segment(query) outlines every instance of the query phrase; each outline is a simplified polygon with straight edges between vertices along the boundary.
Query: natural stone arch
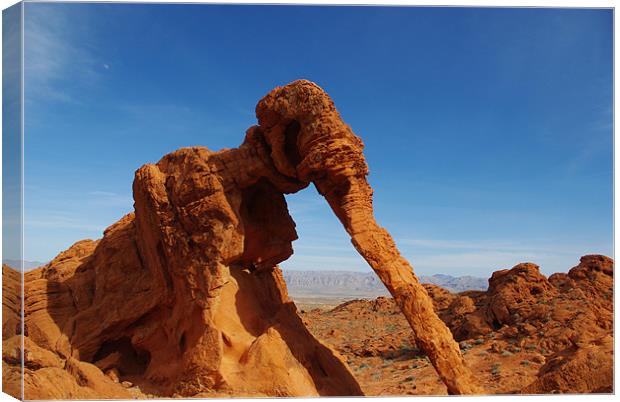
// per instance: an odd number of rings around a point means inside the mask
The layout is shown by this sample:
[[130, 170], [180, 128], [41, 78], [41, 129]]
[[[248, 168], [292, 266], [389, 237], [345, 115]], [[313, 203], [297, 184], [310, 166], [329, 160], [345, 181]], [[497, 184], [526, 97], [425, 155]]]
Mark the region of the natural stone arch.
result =
[[451, 394], [467, 394], [480, 392], [448, 328], [434, 312], [431, 299], [415, 275], [409, 263], [402, 257], [388, 232], [377, 224], [374, 218], [372, 203], [372, 190], [366, 179], [368, 168], [363, 153], [363, 143], [342, 120], [329, 96], [317, 85], [309, 81], [299, 80], [272, 91], [258, 103], [256, 110], [260, 131], [270, 146], [272, 159], [276, 168], [281, 174], [305, 184], [313, 182], [320, 194], [324, 196], [350, 236], [354, 246], [374, 270], [396, 301], [412, 328], [418, 345], [426, 353]]
[[[160, 161], [137, 169], [133, 185], [134, 211], [107, 228], [101, 241], [80, 241], [45, 266], [25, 275], [25, 327], [30, 341], [67, 362], [64, 369], [55, 368], [63, 378], [52, 394], [44, 387], [26, 386], [25, 393], [27, 399], [121, 397], [127, 392], [120, 385], [104, 381], [103, 373], [113, 369], [133, 375], [130, 380], [151, 394], [170, 396], [275, 396], [362, 395], [362, 391], [340, 355], [313, 337], [302, 322], [288, 296], [278, 264], [293, 255], [292, 241], [296, 239], [295, 223], [289, 215], [284, 194], [298, 192], [313, 183], [327, 201], [351, 237], [353, 245], [368, 262], [392, 294], [414, 331], [417, 344], [429, 357], [451, 394], [480, 393], [449, 330], [434, 312], [432, 303], [407, 261], [401, 257], [390, 235], [373, 220], [372, 191], [366, 180], [368, 168], [363, 155], [363, 143], [341, 119], [327, 93], [310, 81], [297, 81], [268, 93], [256, 106], [258, 125], [247, 130], [244, 142], [237, 148], [213, 152], [203, 147], [183, 148], [164, 156]], [[35, 385], [40, 379], [36, 370], [29, 379]]]

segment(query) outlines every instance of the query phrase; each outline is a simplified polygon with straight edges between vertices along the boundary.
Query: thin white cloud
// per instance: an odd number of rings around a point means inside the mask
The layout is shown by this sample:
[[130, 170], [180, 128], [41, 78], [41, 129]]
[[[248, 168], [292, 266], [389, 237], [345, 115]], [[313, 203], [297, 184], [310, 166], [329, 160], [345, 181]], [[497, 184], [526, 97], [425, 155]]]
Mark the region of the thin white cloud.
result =
[[83, 30], [87, 23], [68, 19], [58, 8], [48, 4], [37, 4], [31, 3], [26, 6], [24, 28], [25, 95], [27, 104], [46, 101], [54, 101], [79, 103], [80, 99], [76, 95], [76, 91], [69, 91], [68, 86], [90, 86], [99, 80], [99, 74], [96, 67], [101, 65], [93, 51], [90, 47], [84, 45], [86, 40], [86, 34]]
[[92, 191], [88, 193], [89, 196], [84, 200], [86, 203], [90, 203], [97, 206], [126, 206], [130, 209], [133, 204], [133, 198], [129, 195], [124, 195], [106, 191]]
[[[2, 66], [3, 70], [3, 85], [4, 95], [2, 100], [4, 109], [9, 105], [13, 107], [19, 107], [19, 94], [21, 90], [20, 86], [21, 64], [20, 60], [21, 50], [21, 28], [20, 24], [5, 23], [3, 27], [3, 62]], [[3, 10], [4, 23], [19, 18], [17, 6]], [[9, 121], [8, 119], [18, 119], [12, 114], [4, 114], [3, 117]]]
[[296, 254], [296, 257], [301, 260], [302, 258], [306, 261], [326, 262], [343, 263], [354, 263], [359, 261], [363, 257], [359, 256], [340, 256], [320, 255], [300, 254]]
[[132, 103], [124, 102], [126, 103], [121, 103], [117, 106], [119, 110], [133, 118], [138, 119], [145, 119], [152, 120], [156, 116], [175, 116], [178, 120], [192, 116], [194, 111], [190, 108], [181, 104], [144, 102], [130, 102]]
[[131, 193], [121, 194], [109, 191], [99, 190], [95, 190], [83, 192], [45, 187], [33, 187], [26, 193], [26, 211], [36, 210], [37, 214], [66, 214], [71, 213], [75, 210], [77, 206], [84, 207], [125, 207], [128, 212], [133, 208], [133, 198]]
[[571, 268], [578, 264], [580, 255], [576, 253], [569, 255], [544, 254], [540, 253], [534, 254], [511, 252], [480, 251], [448, 254], [442, 253], [431, 255], [406, 255], [418, 273], [425, 274], [441, 273], [459, 276], [464, 275], [487, 277], [493, 272], [502, 269], [509, 269], [520, 263], [531, 262], [539, 266], [542, 272], [548, 274], [555, 272], [566, 272]]
[[349, 253], [354, 250], [353, 246], [348, 242], [347, 247], [335, 246], [326, 245], [322, 244], [304, 244], [296, 245], [296, 243], [293, 243], [293, 246], [296, 251], [304, 252], [302, 251], [324, 252]]
[[580, 145], [573, 156], [569, 158], [566, 167], [566, 173], [569, 175], [580, 173], [593, 162], [601, 158], [607, 158], [611, 162], [613, 147], [613, 113], [610, 95], [608, 103], [600, 103], [593, 108], [594, 119], [587, 125], [587, 134], [580, 137]]
[[348, 256], [318, 255], [304, 254], [295, 254], [289, 259], [280, 264], [283, 268], [290, 269], [325, 270], [356, 271], [365, 271], [371, 269], [361, 256], [355, 254], [355, 250], [353, 250], [354, 255]]
[[[114, 106], [113, 112], [115, 117], [126, 122], [126, 127], [121, 129], [118, 133], [136, 137], [136, 133], [145, 132], [174, 132], [180, 137], [190, 133], [195, 134], [196, 127], [206, 127], [203, 132], [206, 136], [211, 131], [226, 131], [216, 124], [214, 118], [209, 112], [199, 111], [182, 103], [177, 103], [155, 100], [138, 100], [123, 97], [128, 94], [120, 94]], [[194, 142], [186, 145], [196, 145]]]
[[52, 217], [45, 219], [25, 219], [25, 226], [33, 228], [43, 228], [66, 229], [75, 229], [90, 232], [97, 232], [102, 233], [107, 226], [108, 225], [102, 225], [90, 224], [79, 220], [63, 217]]
[[[402, 254], [412, 265], [418, 275], [430, 275], [439, 273], [459, 276], [466, 275], [489, 277], [495, 270], [508, 269], [522, 262], [532, 262], [540, 266], [542, 272], [548, 275], [554, 272], [566, 272], [578, 263], [579, 259], [583, 254], [608, 252], [605, 248], [595, 244], [557, 244], [535, 238], [529, 243], [507, 240], [481, 240], [471, 241], [440, 239], [404, 238], [395, 240]], [[282, 263], [283, 267], [290, 269], [365, 271], [371, 269], [348, 242], [330, 242], [323, 239], [313, 238], [299, 244], [293, 243], [295, 253], [289, 260]]]
[[420, 249], [464, 250], [492, 251], [499, 252], [543, 253], [560, 254], [570, 253], [572, 249], [568, 248], [555, 246], [550, 245], [546, 246], [538, 244], [525, 244], [520, 242], [510, 241], [483, 240], [471, 241], [436, 239], [405, 238], [397, 239], [397, 244], [405, 246], [411, 246]]
[[112, 192], [102, 191], [93, 191], [89, 192], [90, 195], [97, 196], [112, 197], [117, 196], [117, 194]]

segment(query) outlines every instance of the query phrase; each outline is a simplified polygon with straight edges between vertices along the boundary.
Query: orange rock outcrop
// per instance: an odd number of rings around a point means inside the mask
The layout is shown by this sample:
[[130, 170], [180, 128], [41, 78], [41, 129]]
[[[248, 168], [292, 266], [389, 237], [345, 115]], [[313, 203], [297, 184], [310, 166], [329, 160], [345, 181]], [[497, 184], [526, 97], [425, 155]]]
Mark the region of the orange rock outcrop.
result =
[[[438, 314], [455, 335], [468, 365], [476, 374], [478, 381], [490, 394], [614, 393], [613, 340], [613, 259], [599, 255], [587, 255], [567, 273], [556, 273], [546, 278], [535, 264], [527, 263], [495, 272], [490, 279], [488, 291], [466, 291], [455, 295], [436, 285], [424, 284]], [[314, 334], [327, 342], [346, 357], [365, 393], [370, 396], [427, 395], [442, 395], [448, 392], [428, 362], [425, 353], [419, 349], [406, 321], [393, 299], [381, 297], [374, 300], [353, 300], [332, 308], [302, 310], [301, 316]], [[332, 328], [347, 328], [337, 332]]]
[[183, 148], [164, 156], [159, 162], [138, 168], [133, 185], [134, 211], [105, 230], [102, 240], [78, 242], [48, 264], [25, 275], [24, 333], [3, 338], [8, 363], [22, 352], [19, 337], [23, 334], [26, 368], [24, 375], [26, 399], [75, 398], [124, 398], [148, 395], [173, 396], [239, 395], [274, 396], [361, 395], [361, 389], [338, 354], [314, 338], [304, 326], [288, 296], [278, 263], [293, 254], [292, 243], [297, 237], [294, 223], [288, 212], [284, 194], [296, 192], [314, 183], [348, 231], [354, 244], [395, 297], [413, 329], [418, 344], [427, 353], [451, 393], [479, 392], [446, 325], [435, 315], [430, 298], [396, 248], [389, 234], [374, 222], [372, 207], [372, 191], [366, 180], [367, 171], [362, 142], [341, 119], [331, 99], [316, 85], [307, 81], [297, 81], [272, 91], [256, 105], [259, 126], [250, 127], [240, 147], [213, 152], [203, 147]]

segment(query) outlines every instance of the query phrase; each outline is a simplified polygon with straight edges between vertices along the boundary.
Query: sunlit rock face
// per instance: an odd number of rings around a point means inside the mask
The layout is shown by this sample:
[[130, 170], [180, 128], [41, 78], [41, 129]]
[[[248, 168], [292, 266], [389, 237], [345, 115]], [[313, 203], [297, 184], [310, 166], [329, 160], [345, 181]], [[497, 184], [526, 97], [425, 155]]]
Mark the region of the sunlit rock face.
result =
[[[258, 125], [247, 130], [244, 142], [237, 148], [213, 152], [203, 147], [182, 148], [136, 170], [133, 186], [134, 210], [109, 227], [100, 241], [81, 240], [46, 265], [25, 275], [25, 354], [33, 359], [25, 370], [25, 396], [29, 399], [68, 398], [128, 398], [147, 395], [170, 396], [281, 396], [362, 395], [361, 389], [340, 356], [309, 334], [288, 297], [278, 263], [293, 255], [292, 241], [297, 238], [294, 221], [289, 215], [283, 194], [298, 192], [313, 182], [349, 233], [353, 244], [382, 280], [412, 327], [418, 345], [428, 355], [450, 393], [480, 392], [448, 328], [434, 313], [432, 302], [388, 233], [375, 222], [362, 142], [342, 120], [329, 96], [314, 83], [301, 80], [275, 89], [257, 103]], [[20, 343], [8, 339], [7, 350], [19, 354]]]

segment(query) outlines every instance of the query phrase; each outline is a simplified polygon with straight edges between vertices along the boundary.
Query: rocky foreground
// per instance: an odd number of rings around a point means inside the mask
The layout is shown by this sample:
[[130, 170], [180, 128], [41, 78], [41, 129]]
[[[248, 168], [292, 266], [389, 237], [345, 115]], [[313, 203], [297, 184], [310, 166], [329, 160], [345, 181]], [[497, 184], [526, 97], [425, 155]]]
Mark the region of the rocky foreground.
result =
[[[487, 392], [492, 394], [603, 393], [613, 393], [613, 260], [605, 256], [589, 255], [581, 258], [581, 263], [567, 273], [556, 273], [547, 278], [531, 263], [520, 264], [509, 270], [496, 271], [490, 279], [488, 291], [470, 291], [454, 294], [434, 285], [424, 285], [432, 298], [437, 312], [458, 340], [466, 361]], [[380, 297], [373, 300], [354, 300], [330, 309], [314, 309], [301, 314], [310, 331], [344, 355], [366, 395], [446, 395], [446, 390], [426, 356], [417, 348], [409, 326], [392, 299]]]
[[[489, 282], [489, 291], [468, 291], [455, 294], [435, 285], [424, 285], [433, 300], [436, 311], [457, 339], [467, 364], [473, 371], [488, 394], [613, 393], [613, 260], [605, 256], [589, 255], [567, 273], [556, 273], [547, 278], [531, 263], [520, 264], [511, 269], [495, 272]], [[448, 392], [427, 357], [416, 345], [409, 325], [392, 299], [381, 297], [373, 300], [354, 300], [329, 309], [298, 310], [305, 326], [318, 340], [316, 346], [343, 358], [365, 395], [440, 395]], [[28, 326], [25, 341], [25, 375], [27, 395], [43, 398], [150, 398], [162, 395], [141, 383], [139, 374], [148, 362], [127, 343], [117, 342], [102, 353], [105, 357], [90, 363], [53, 353], [41, 339], [48, 323], [44, 318], [39, 325]], [[18, 273], [4, 265], [3, 273], [3, 391], [19, 396], [20, 323], [18, 316], [20, 306]], [[269, 353], [262, 352], [254, 358], [262, 373], [282, 367], [295, 367], [286, 353], [275, 357], [275, 349], [269, 349]], [[81, 242], [51, 263], [71, 267], [97, 242]], [[279, 347], [272, 334], [259, 341], [272, 348]], [[44, 273], [26, 273], [27, 284]], [[29, 297], [27, 302], [31, 307], [46, 301]], [[213, 392], [195, 396], [224, 396]], [[40, 320], [46, 313], [40, 310], [36, 315]]]

